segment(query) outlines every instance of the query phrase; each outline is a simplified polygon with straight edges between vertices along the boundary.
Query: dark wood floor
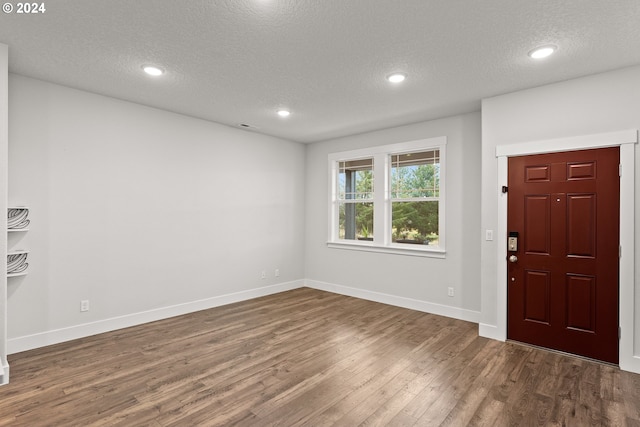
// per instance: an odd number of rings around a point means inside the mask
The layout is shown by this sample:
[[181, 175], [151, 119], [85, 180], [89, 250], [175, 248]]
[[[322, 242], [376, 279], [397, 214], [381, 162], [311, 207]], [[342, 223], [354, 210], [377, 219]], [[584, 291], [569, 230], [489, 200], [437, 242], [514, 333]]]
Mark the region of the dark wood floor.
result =
[[611, 366], [511, 343], [502, 343], [478, 337], [476, 324], [304, 288], [10, 356], [11, 384], [0, 388], [0, 425], [5, 426], [196, 426], [233, 425], [262, 426], [276, 425], [343, 426], [371, 425], [420, 426], [585, 425], [640, 426], [640, 375], [623, 372]]

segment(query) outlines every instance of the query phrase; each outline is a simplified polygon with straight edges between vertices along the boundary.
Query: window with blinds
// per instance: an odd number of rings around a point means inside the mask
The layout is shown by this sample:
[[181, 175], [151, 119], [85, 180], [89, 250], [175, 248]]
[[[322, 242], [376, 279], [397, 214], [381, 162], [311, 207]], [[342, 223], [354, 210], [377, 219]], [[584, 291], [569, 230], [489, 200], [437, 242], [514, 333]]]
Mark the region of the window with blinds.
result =
[[439, 257], [444, 257], [444, 193], [446, 136], [329, 154], [330, 187], [329, 246], [361, 250]]
[[338, 167], [338, 184], [339, 234], [339, 238], [351, 240], [373, 240], [373, 213], [374, 205], [373, 201], [374, 195], [373, 167], [374, 163], [372, 158], [364, 159], [341, 161]]

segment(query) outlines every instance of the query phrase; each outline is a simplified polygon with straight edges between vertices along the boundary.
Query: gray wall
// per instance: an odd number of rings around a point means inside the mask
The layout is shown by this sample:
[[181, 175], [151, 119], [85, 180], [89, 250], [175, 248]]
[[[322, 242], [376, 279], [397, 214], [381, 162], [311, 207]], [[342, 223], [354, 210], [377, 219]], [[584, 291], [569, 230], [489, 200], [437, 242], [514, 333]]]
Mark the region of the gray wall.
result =
[[[479, 220], [480, 200], [480, 113], [474, 113], [312, 144], [307, 147], [306, 164], [306, 261], [305, 268], [307, 283], [311, 286], [397, 304], [477, 321], [480, 308]], [[439, 136], [447, 136], [446, 193], [446, 259], [439, 259], [328, 248], [328, 153], [410, 141]], [[455, 287], [455, 297], [447, 297], [447, 287]]]
[[[236, 300], [259, 295], [266, 286], [284, 284], [300, 286], [304, 277], [304, 145], [245, 131], [11, 74], [9, 80], [10, 129], [9, 134], [9, 203], [31, 207], [31, 225], [28, 233], [12, 233], [13, 245], [29, 248], [29, 274], [8, 284], [8, 331], [10, 352], [80, 335], [223, 303], [234, 299], [218, 298], [244, 292]], [[80, 312], [80, 300], [90, 300], [90, 312]], [[263, 269], [268, 277], [260, 279]], [[287, 288], [275, 286], [271, 291]]]

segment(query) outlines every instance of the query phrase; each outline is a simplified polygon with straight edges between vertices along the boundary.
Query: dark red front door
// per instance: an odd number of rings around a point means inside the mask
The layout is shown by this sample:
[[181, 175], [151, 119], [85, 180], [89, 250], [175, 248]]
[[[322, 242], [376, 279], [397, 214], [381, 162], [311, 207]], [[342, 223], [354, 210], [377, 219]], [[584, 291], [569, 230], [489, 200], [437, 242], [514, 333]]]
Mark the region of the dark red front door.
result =
[[508, 231], [513, 235], [518, 234], [517, 251], [508, 251], [508, 338], [520, 341], [618, 364], [618, 283], [619, 237], [619, 147], [509, 158], [508, 209]]

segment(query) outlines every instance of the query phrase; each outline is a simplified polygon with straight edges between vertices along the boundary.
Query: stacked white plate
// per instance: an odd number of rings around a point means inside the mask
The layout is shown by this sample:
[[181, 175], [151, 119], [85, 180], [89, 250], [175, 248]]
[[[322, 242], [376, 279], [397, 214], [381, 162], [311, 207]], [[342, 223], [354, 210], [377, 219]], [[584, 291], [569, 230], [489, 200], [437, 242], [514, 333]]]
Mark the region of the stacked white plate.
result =
[[29, 226], [30, 221], [27, 217], [29, 213], [29, 210], [25, 208], [9, 208], [8, 211], [8, 229], [23, 229]]
[[28, 253], [24, 252], [25, 253], [9, 254], [7, 256], [7, 274], [11, 275], [12, 274], [16, 274], [24, 272], [28, 268], [27, 257]]

